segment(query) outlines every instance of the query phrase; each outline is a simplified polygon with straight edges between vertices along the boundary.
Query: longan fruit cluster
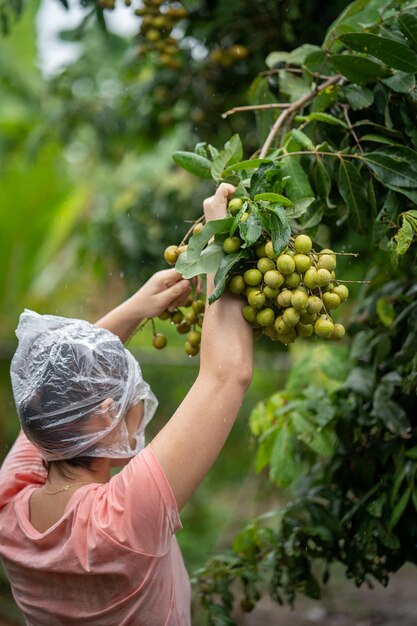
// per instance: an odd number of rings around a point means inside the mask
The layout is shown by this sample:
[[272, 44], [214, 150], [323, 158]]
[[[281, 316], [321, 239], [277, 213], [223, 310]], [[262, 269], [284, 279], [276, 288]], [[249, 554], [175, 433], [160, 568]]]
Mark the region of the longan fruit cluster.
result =
[[[175, 325], [177, 332], [182, 335], [186, 335], [186, 340], [184, 344], [184, 351], [190, 356], [195, 356], [200, 352], [201, 334], [201, 329], [204, 317], [205, 303], [202, 299], [198, 298], [194, 299], [190, 298], [188, 305], [186, 307], [178, 308], [171, 312], [167, 310], [162, 313], [159, 317], [160, 320], [168, 320]], [[165, 334], [161, 333], [157, 333], [154, 325], [154, 333], [152, 343], [156, 349], [163, 349], [167, 344], [167, 338]]]

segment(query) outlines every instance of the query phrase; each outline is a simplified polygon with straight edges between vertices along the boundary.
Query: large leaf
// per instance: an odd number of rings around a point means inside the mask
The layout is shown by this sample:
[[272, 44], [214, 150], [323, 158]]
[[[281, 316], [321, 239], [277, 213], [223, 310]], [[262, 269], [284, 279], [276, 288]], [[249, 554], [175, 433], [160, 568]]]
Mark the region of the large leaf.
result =
[[305, 443], [309, 447], [317, 454], [324, 457], [331, 456], [334, 451], [334, 447], [332, 444], [332, 436], [328, 430], [318, 429], [316, 424], [309, 418], [297, 411], [293, 411], [291, 414], [291, 421], [299, 439]]
[[209, 303], [211, 304], [217, 300], [223, 293], [228, 279], [232, 271], [242, 259], [251, 257], [251, 252], [247, 249], [242, 249], [237, 252], [226, 256], [222, 259], [216, 272], [214, 280], [215, 289], [209, 298]]
[[401, 93], [409, 93], [415, 88], [416, 82], [414, 74], [409, 73], [400, 71], [396, 71], [393, 75], [389, 77], [382, 80], [383, 84], [387, 85], [391, 89], [396, 92]]
[[174, 268], [185, 278], [188, 279], [203, 274], [215, 273], [217, 270], [221, 261], [225, 256], [222, 243], [214, 242], [207, 246], [197, 259], [189, 259], [187, 250], [180, 255]]
[[271, 163], [271, 161], [266, 159], [248, 159], [250, 160], [241, 161], [233, 164], [227, 167], [223, 172], [223, 177], [226, 177], [236, 171], [255, 169], [259, 167], [262, 163]]
[[270, 233], [274, 251], [278, 254], [288, 245], [291, 235], [291, 229], [284, 208], [280, 205], [269, 204], [265, 206], [265, 210], [259, 211], [259, 215], [263, 228]]
[[259, 167], [252, 175], [250, 185], [250, 194], [252, 198], [261, 193], [277, 191], [276, 187], [281, 188], [281, 183], [282, 175], [279, 163], [269, 161], [262, 164]]
[[177, 151], [173, 153], [172, 157], [176, 164], [182, 167], [182, 168], [196, 176], [203, 178], [211, 178], [210, 167], [211, 169], [211, 162], [207, 158], [191, 152], [181, 151]]
[[315, 197], [309, 197], [305, 198], [302, 198], [296, 201], [292, 208], [288, 208], [285, 212], [287, 219], [297, 219], [306, 213], [310, 206], [315, 201]]
[[417, 188], [417, 152], [405, 146], [387, 146], [376, 151], [364, 154], [360, 156], [374, 174], [379, 181], [386, 185], [402, 188]]
[[359, 84], [372, 82], [381, 78], [387, 75], [387, 70], [383, 65], [367, 58], [352, 54], [335, 54], [330, 56], [330, 59], [336, 70], [352, 82]]
[[288, 487], [293, 481], [296, 475], [297, 469], [294, 446], [294, 436], [290, 431], [288, 426], [285, 422], [277, 433], [274, 445], [272, 449], [270, 463], [270, 477], [279, 487]]
[[301, 164], [298, 158], [290, 154], [281, 160], [281, 168], [283, 176], [288, 177], [285, 186], [285, 190], [286, 194], [293, 203], [302, 198], [315, 196], [311, 186], [308, 177]]
[[[333, 115], [323, 112], [313, 112], [307, 115], [301, 115], [296, 117], [296, 121], [303, 121], [301, 122], [310, 121], [317, 121], [333, 125], [337, 125], [341, 126], [347, 130], [348, 126], [346, 122]], [[307, 149], [314, 149], [314, 145], [313, 147]]]
[[254, 197], [255, 201], [261, 200], [270, 202], [279, 203], [285, 206], [292, 207], [295, 205], [289, 199], [282, 195], [270, 192], [258, 194]]
[[223, 172], [227, 165], [231, 165], [240, 161], [241, 161], [243, 154], [242, 144], [239, 135], [235, 134], [226, 143], [223, 150], [214, 158], [211, 164], [211, 175], [216, 182], [223, 177]]
[[413, 73], [417, 72], [417, 54], [407, 45], [397, 40], [368, 33], [348, 33], [340, 36], [340, 40], [350, 48], [359, 52], [369, 54], [380, 60], [388, 66], [395, 69]]
[[373, 104], [374, 98], [373, 92], [366, 87], [354, 84], [350, 84], [345, 87], [343, 91], [347, 101], [353, 110], [361, 110], [369, 107]]
[[398, 19], [398, 24], [402, 33], [403, 33], [408, 40], [411, 46], [417, 51], [417, 17], [415, 13], [408, 12], [404, 12], [399, 14]]
[[189, 239], [187, 251], [187, 256], [189, 261], [197, 260], [200, 254], [210, 239], [215, 235], [221, 233], [228, 233], [234, 221], [233, 216], [218, 220], [212, 220], [206, 223], [202, 230], [196, 235], [194, 235]]
[[349, 212], [349, 220], [353, 228], [358, 232], [365, 232], [370, 225], [370, 218], [369, 220], [370, 208], [366, 190], [366, 186], [356, 166], [347, 159], [341, 159], [340, 162], [338, 176], [338, 184], [339, 190], [345, 202]]
[[247, 246], [251, 246], [256, 243], [262, 233], [262, 226], [261, 222], [259, 218], [259, 213], [255, 206], [253, 206], [252, 210], [247, 220], [242, 222], [241, 220], [239, 223], [239, 232], [240, 236], [244, 241]]
[[[324, 46], [328, 48], [335, 36], [335, 34], [340, 26], [345, 24], [349, 26], [351, 30], [355, 30], [355, 27], [362, 22], [368, 22], [373, 21], [379, 17], [377, 9], [381, 2], [372, 2], [372, 0], [356, 0], [347, 6], [330, 26], [327, 32], [324, 42]], [[377, 7], [373, 7], [376, 3]]]
[[317, 158], [313, 165], [312, 174], [318, 195], [320, 199], [324, 201], [329, 208], [335, 206], [330, 203], [329, 197], [331, 189], [331, 178], [329, 173], [321, 158]]

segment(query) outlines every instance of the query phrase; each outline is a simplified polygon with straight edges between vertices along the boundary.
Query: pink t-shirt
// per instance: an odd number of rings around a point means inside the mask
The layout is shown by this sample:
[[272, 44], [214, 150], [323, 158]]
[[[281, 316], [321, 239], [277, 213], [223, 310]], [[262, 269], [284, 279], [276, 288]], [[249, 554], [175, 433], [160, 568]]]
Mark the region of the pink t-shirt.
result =
[[81, 486], [72, 496], [61, 519], [45, 532], [39, 533], [29, 522], [29, 499], [35, 489], [46, 482], [46, 473], [42, 466], [40, 453], [21, 433], [0, 469], [0, 552], [16, 601], [29, 626], [64, 626], [77, 624], [100, 626], [190, 626], [190, 582], [174, 532], [182, 528], [174, 497], [166, 476], [149, 446], [130, 461], [126, 467], [106, 484]]

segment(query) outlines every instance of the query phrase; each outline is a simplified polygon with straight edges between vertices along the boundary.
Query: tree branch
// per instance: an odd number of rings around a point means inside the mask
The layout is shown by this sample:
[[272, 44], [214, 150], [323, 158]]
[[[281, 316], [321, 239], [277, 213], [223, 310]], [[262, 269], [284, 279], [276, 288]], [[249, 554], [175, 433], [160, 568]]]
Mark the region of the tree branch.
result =
[[236, 107], [229, 110], [223, 113], [221, 117], [224, 119], [229, 116], [237, 112], [257, 110], [280, 109], [288, 108], [292, 105], [289, 103], [267, 103], [269, 104], [249, 105], [240, 107]]

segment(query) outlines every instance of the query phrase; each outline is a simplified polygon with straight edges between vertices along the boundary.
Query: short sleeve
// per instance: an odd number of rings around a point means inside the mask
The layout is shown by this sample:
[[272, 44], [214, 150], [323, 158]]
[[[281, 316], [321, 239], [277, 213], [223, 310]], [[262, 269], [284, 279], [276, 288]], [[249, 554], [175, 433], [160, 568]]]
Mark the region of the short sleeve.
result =
[[47, 473], [42, 463], [42, 458], [40, 452], [27, 438], [23, 432], [21, 432], [9, 452], [0, 469], [0, 509], [4, 506], [19, 492], [28, 485], [41, 485], [46, 483]]
[[96, 515], [96, 520], [101, 530], [120, 544], [133, 550], [149, 556], [161, 556], [167, 553], [171, 546], [173, 534], [182, 527], [176, 502], [167, 478], [162, 468], [149, 445], [134, 457], [122, 471], [111, 479], [108, 490], [98, 499]]

